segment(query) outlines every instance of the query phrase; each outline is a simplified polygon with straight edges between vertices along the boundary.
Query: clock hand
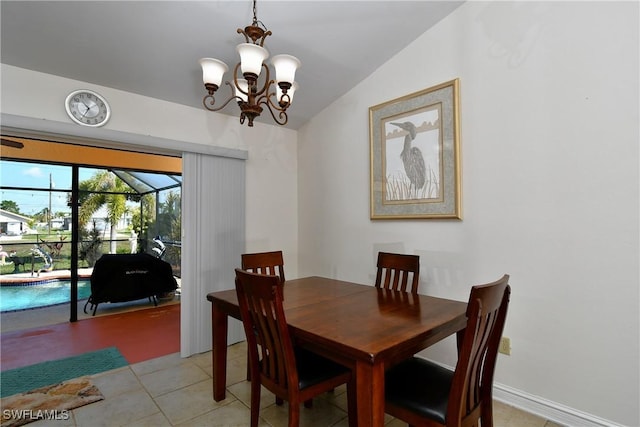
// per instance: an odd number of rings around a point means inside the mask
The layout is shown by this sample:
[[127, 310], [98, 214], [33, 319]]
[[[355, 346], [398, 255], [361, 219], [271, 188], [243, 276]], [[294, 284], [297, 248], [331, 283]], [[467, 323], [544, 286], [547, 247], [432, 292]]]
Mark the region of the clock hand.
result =
[[[81, 101], [81, 105], [79, 104], [78, 106], [78, 110], [82, 113], [82, 117], [84, 117], [87, 113], [89, 110], [88, 106], [82, 102]], [[82, 110], [81, 106], [82, 105], [83, 106], [85, 107], [84, 111], [80, 111]]]

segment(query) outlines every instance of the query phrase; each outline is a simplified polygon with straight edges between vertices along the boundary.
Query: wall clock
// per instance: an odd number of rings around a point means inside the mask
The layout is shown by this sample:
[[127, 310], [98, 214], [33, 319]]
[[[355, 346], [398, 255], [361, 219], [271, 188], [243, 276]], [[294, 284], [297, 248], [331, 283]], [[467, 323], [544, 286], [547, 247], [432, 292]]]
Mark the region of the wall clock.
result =
[[70, 118], [76, 123], [80, 125], [94, 127], [103, 126], [109, 119], [111, 114], [111, 110], [109, 105], [105, 98], [96, 92], [89, 90], [78, 90], [69, 94], [66, 99], [65, 104], [66, 111]]

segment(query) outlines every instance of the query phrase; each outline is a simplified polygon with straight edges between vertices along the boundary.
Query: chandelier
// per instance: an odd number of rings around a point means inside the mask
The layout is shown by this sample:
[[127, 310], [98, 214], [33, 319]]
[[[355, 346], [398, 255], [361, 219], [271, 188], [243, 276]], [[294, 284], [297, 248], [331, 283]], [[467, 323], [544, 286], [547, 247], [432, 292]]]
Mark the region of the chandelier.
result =
[[[241, 111], [240, 118], [241, 125], [248, 119], [248, 126], [252, 127], [254, 119], [262, 113], [263, 106], [267, 108], [276, 123], [283, 126], [288, 122], [287, 109], [291, 104], [297, 85], [294, 80], [296, 70], [301, 64], [298, 59], [290, 55], [277, 55], [271, 58], [271, 63], [275, 69], [275, 80], [271, 80], [269, 67], [263, 62], [269, 57], [269, 52], [263, 46], [266, 37], [272, 34], [256, 16], [256, 0], [253, 0], [253, 23], [243, 29], [238, 28], [237, 32], [245, 37], [246, 42], [239, 44], [236, 48], [240, 56], [240, 62], [236, 64], [233, 74], [233, 83], [224, 81], [231, 89], [231, 96], [222, 105], [215, 107], [215, 100], [214, 96], [221, 84], [224, 74], [229, 69], [223, 61], [211, 58], [203, 58], [198, 61], [202, 67], [204, 85], [208, 93], [203, 99], [203, 103], [206, 109], [212, 111], [219, 111], [235, 99]], [[237, 72], [241, 69], [241, 75]]]

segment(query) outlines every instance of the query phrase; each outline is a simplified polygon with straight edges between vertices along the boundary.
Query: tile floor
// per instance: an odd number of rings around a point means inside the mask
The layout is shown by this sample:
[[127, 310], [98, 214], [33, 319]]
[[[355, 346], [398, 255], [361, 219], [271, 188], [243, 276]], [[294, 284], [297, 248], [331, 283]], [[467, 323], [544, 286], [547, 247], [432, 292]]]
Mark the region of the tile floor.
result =
[[[93, 376], [94, 382], [104, 395], [106, 399], [74, 410], [68, 421], [39, 421], [29, 425], [33, 427], [102, 426], [152, 427], [173, 426], [248, 426], [250, 417], [249, 405], [250, 395], [249, 383], [245, 380], [246, 370], [246, 343], [239, 343], [230, 347], [228, 354], [227, 398], [221, 402], [215, 402], [212, 397], [212, 373], [210, 352], [183, 359], [176, 353]], [[301, 408], [302, 415], [301, 426], [325, 427], [329, 426], [348, 427], [346, 408], [346, 388], [343, 386], [316, 399], [312, 409]], [[495, 402], [495, 427], [559, 427], [556, 424], [500, 403]], [[276, 406], [274, 396], [263, 389], [261, 405], [261, 426], [287, 426], [287, 405]], [[406, 425], [388, 416], [386, 427], [398, 427]]]

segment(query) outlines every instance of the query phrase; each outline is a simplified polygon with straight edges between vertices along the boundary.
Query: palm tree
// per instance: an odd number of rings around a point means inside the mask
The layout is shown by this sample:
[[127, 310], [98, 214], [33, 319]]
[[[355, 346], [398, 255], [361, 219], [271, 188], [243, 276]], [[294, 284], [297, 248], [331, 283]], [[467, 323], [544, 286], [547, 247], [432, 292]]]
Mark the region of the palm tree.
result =
[[153, 194], [146, 194], [141, 196], [140, 204], [139, 207], [135, 207], [131, 209], [132, 221], [132, 228], [136, 231], [139, 236], [146, 236], [148, 232], [149, 226], [155, 220], [156, 214], [156, 199]]
[[[91, 219], [94, 213], [98, 211], [101, 207], [105, 206], [107, 213], [107, 219], [110, 225], [110, 253], [116, 253], [116, 228], [119, 220], [127, 210], [126, 201], [135, 194], [131, 188], [116, 176], [108, 171], [103, 171], [97, 173], [89, 179], [79, 183], [80, 196], [79, 219], [79, 223], [80, 229], [84, 229], [86, 225]], [[125, 194], [125, 193], [132, 193], [131, 197]]]
[[180, 229], [181, 225], [180, 221], [181, 217], [181, 197], [179, 192], [169, 191], [166, 196], [164, 203], [160, 207], [160, 212], [157, 219], [158, 224], [157, 229], [161, 231], [161, 234], [165, 235], [172, 240], [180, 240]]

